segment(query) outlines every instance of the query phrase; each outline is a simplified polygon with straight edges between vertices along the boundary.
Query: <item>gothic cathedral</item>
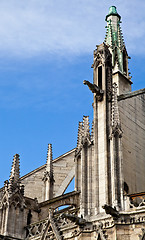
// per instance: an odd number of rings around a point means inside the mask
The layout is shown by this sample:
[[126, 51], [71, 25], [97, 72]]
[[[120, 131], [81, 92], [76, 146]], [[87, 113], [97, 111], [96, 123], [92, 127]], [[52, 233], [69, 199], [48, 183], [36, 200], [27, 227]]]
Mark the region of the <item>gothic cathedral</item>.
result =
[[[75, 240], [141, 240], [145, 239], [145, 117], [145, 89], [135, 91], [131, 91], [132, 82], [128, 70], [128, 56], [121, 29], [121, 16], [117, 13], [116, 6], [109, 7], [109, 12], [106, 17], [107, 29], [104, 42], [94, 50], [94, 58], [92, 66], [93, 70], [93, 79], [92, 83], [86, 80], [83, 82], [94, 97], [93, 105], [94, 117], [90, 127], [88, 116], [84, 116], [78, 127], [78, 135], [76, 148], [68, 152], [53, 160], [52, 155], [52, 145], [48, 144], [47, 163], [24, 176], [20, 177], [19, 154], [15, 155], [13, 161], [9, 180], [5, 180], [4, 187], [0, 189], [0, 239], [12, 239], [47, 240], [45, 239], [58, 240], [68, 239]], [[75, 190], [68, 193], [64, 193], [67, 187], [74, 177], [75, 181]]]

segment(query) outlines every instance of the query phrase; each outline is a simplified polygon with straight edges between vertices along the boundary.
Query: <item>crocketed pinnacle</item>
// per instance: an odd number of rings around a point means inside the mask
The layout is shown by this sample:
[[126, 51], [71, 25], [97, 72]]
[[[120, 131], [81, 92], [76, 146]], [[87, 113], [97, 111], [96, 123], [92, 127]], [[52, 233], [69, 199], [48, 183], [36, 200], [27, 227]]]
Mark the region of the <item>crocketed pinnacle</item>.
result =
[[89, 138], [90, 140], [90, 132], [89, 121], [89, 117], [88, 116], [84, 116], [83, 119], [83, 137], [85, 138]]
[[89, 118], [88, 116], [84, 116], [83, 119], [83, 121], [81, 122], [79, 122], [78, 131], [77, 144], [76, 153], [78, 153], [78, 152], [82, 146], [86, 141], [89, 143], [91, 143], [90, 129], [89, 124]]
[[77, 144], [77, 150], [81, 145], [82, 138], [83, 128], [83, 123], [81, 122], [79, 122], [78, 131]]
[[48, 144], [47, 158], [46, 167], [46, 172], [48, 172], [51, 177], [53, 174], [53, 166], [52, 159], [53, 161], [52, 148], [52, 144]]
[[107, 15], [105, 20], [107, 21], [107, 29], [105, 39], [104, 41], [107, 46], [109, 46], [110, 51], [112, 55], [112, 66], [115, 67], [115, 63], [118, 69], [118, 70], [124, 74], [127, 74], [127, 72], [126, 72], [123, 60], [124, 56], [123, 57], [124, 52], [128, 57], [126, 50], [124, 41], [123, 36], [120, 25], [121, 22], [120, 21], [121, 18], [119, 14], [118, 14], [115, 6], [111, 6], [109, 9], [109, 14]]
[[20, 164], [19, 160], [20, 162], [19, 154], [15, 154], [13, 160], [11, 171], [10, 177], [9, 179], [9, 183], [10, 185], [14, 185], [18, 183], [19, 182], [20, 174]]

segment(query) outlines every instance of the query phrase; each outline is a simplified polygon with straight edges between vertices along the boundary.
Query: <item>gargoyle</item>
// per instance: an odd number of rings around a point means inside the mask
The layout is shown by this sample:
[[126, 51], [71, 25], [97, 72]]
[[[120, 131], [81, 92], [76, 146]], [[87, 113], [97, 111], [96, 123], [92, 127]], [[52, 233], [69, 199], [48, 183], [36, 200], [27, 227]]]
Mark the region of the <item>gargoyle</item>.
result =
[[76, 215], [63, 213], [61, 216], [62, 218], [66, 218], [72, 221], [73, 223], [74, 221], [77, 225], [81, 226], [85, 225], [86, 221], [85, 219], [81, 218]]
[[113, 218], [114, 219], [120, 218], [119, 217], [119, 212], [115, 209], [117, 208], [112, 208], [112, 207], [106, 204], [105, 205], [101, 207], [104, 209], [105, 209], [106, 214], [110, 214]]
[[101, 88], [100, 90], [100, 87], [95, 84], [93, 84], [86, 80], [85, 81], [84, 79], [83, 84], [88, 86], [92, 93], [96, 93], [96, 98], [97, 96], [98, 101], [102, 101], [103, 100], [103, 96], [104, 92]]

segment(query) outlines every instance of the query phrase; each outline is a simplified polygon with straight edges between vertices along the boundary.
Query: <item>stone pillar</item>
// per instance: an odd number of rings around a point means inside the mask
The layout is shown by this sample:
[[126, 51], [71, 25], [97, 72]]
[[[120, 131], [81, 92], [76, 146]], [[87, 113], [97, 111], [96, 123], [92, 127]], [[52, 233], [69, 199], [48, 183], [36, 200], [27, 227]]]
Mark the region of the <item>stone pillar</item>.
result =
[[87, 171], [88, 167], [87, 162], [87, 145], [86, 143], [83, 147], [81, 154], [81, 213], [83, 216], [87, 215], [87, 207], [88, 191], [88, 180]]

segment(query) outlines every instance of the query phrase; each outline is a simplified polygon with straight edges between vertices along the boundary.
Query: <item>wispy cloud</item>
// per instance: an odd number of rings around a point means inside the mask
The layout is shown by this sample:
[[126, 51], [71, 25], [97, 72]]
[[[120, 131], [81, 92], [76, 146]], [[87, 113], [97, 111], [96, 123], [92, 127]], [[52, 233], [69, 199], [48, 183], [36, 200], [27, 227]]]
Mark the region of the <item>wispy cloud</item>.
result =
[[104, 25], [105, 27], [104, 19], [110, 5], [116, 4], [119, 13], [123, 19], [123, 30], [129, 51], [133, 52], [138, 49], [138, 53], [145, 52], [145, 45], [144, 41], [145, 33], [145, 4], [144, 0], [136, 1], [138, 0], [118, 1], [109, 1], [104, 0], [99, 3], [95, 0], [50, 0], [49, 1], [45, 0], [42, 1], [38, 0], [27, 0], [23, 1], [15, 0], [7, 0], [9, 1], [2, 0], [0, 3], [0, 16], [1, 21], [0, 28], [0, 55], [7, 54], [14, 56], [31, 57], [38, 55], [46, 54], [48, 53], [60, 55], [64, 55], [66, 50], [68, 54], [81, 54], [90, 52], [95, 45], [101, 43], [104, 38], [105, 32]]

